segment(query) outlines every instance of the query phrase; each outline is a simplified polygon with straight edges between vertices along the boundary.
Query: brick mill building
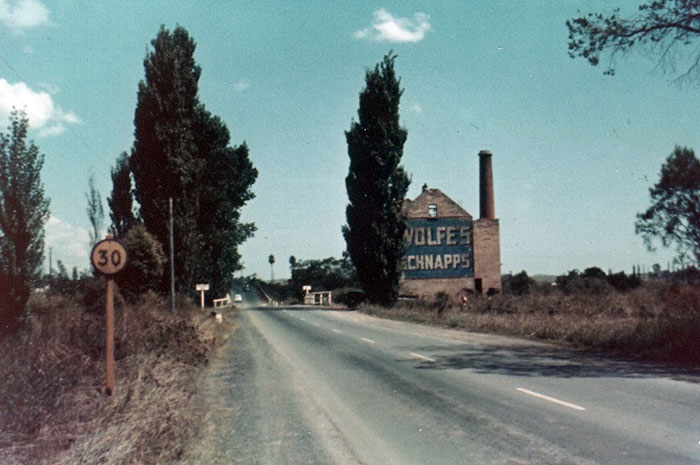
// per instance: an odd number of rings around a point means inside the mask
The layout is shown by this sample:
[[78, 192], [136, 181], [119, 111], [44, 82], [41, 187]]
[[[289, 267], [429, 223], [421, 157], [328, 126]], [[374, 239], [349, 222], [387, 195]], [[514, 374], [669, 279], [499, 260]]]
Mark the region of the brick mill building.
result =
[[465, 291], [480, 293], [496, 293], [501, 291], [501, 274], [499, 221], [495, 216], [495, 209], [491, 152], [484, 150], [479, 153], [480, 163], [480, 217], [476, 220], [464, 209], [438, 189], [425, 187], [415, 200], [405, 200], [404, 211], [408, 219], [408, 226], [405, 235], [407, 249], [404, 259], [404, 271], [399, 294], [432, 299], [439, 291], [454, 297]]

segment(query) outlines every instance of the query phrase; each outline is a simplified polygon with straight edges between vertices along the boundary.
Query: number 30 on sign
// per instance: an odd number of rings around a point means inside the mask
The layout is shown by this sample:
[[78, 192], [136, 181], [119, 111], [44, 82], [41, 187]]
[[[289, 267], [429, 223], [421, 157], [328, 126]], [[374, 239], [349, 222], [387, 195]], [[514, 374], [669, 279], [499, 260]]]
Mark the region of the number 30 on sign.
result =
[[97, 271], [105, 275], [112, 275], [117, 273], [123, 269], [127, 261], [127, 254], [126, 250], [122, 244], [116, 240], [112, 239], [106, 239], [97, 243], [92, 250], [91, 257], [92, 263]]

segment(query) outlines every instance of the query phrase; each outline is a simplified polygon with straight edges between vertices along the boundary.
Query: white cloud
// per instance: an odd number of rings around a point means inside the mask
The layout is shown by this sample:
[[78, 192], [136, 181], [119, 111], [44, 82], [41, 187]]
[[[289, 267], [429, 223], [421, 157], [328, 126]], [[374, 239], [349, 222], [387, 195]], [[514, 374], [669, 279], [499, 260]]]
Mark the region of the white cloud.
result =
[[426, 32], [431, 31], [430, 17], [423, 13], [415, 13], [413, 19], [407, 18], [396, 18], [384, 8], [375, 11], [373, 24], [369, 27], [355, 32], [354, 36], [358, 39], [371, 39], [377, 41], [383, 41], [403, 43], [407, 42], [414, 43], [418, 42], [424, 39]]
[[58, 136], [64, 133], [66, 129], [64, 125], [60, 123], [55, 124], [47, 125], [43, 127], [39, 130], [39, 137], [43, 138], [46, 137]]
[[422, 114], [423, 112], [423, 110], [420, 104], [416, 103], [409, 107], [409, 111], [416, 114]]
[[49, 9], [38, 0], [0, 0], [0, 24], [1, 24], [17, 32], [43, 25], [49, 23]]
[[[0, 77], [0, 94], [2, 98], [0, 102], [0, 119], [5, 122], [14, 108], [25, 111], [29, 120], [30, 127], [38, 130], [40, 138], [59, 135], [66, 131], [66, 124], [76, 124], [81, 122], [80, 118], [73, 112], [65, 112], [55, 104], [52, 95], [46, 91], [35, 91], [22, 82], [12, 84]], [[54, 85], [50, 90], [59, 91]]]
[[234, 85], [234, 90], [235, 88], [236, 92], [241, 93], [245, 91], [250, 88], [250, 84], [246, 81], [242, 79], [239, 82]]
[[44, 90], [50, 94], [52, 95], [60, 92], [60, 88], [56, 85], [51, 83], [40, 82], [39, 84], [38, 82], [38, 87]]
[[75, 266], [80, 270], [89, 269], [90, 266], [89, 257], [90, 248], [89, 243], [89, 234], [86, 229], [72, 225], [52, 215], [49, 218], [45, 226], [45, 255], [48, 262], [49, 248], [52, 249], [53, 266], [55, 270], [57, 260], [61, 260], [69, 271]]

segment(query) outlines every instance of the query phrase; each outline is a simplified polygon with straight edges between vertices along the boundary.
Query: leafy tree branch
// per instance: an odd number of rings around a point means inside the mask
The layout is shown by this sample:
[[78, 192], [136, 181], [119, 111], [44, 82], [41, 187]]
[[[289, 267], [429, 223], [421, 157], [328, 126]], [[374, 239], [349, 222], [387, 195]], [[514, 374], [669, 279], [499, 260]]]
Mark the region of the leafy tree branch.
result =
[[568, 55], [573, 58], [580, 57], [585, 59], [593, 66], [599, 65], [602, 53], [609, 53], [611, 59], [605, 74], [611, 75], [615, 73], [616, 58], [635, 49], [659, 56], [658, 66], [665, 72], [676, 73], [679, 67], [683, 68], [677, 80], [697, 80], [700, 76], [700, 0], [657, 0], [640, 5], [635, 15], [623, 16], [617, 8], [611, 14], [591, 13], [567, 20], [566, 24], [569, 30]]

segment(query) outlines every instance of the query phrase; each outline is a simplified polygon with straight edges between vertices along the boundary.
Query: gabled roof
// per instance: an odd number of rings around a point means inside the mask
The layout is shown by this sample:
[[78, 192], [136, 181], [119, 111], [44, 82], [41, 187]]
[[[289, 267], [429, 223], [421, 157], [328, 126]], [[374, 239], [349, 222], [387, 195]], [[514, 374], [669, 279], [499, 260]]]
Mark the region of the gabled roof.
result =
[[409, 219], [429, 218], [428, 213], [428, 206], [432, 204], [437, 205], [437, 218], [463, 218], [472, 219], [472, 215], [465, 210], [441, 191], [437, 189], [424, 186], [423, 190], [420, 195], [412, 201], [408, 199], [404, 201], [403, 210]]

